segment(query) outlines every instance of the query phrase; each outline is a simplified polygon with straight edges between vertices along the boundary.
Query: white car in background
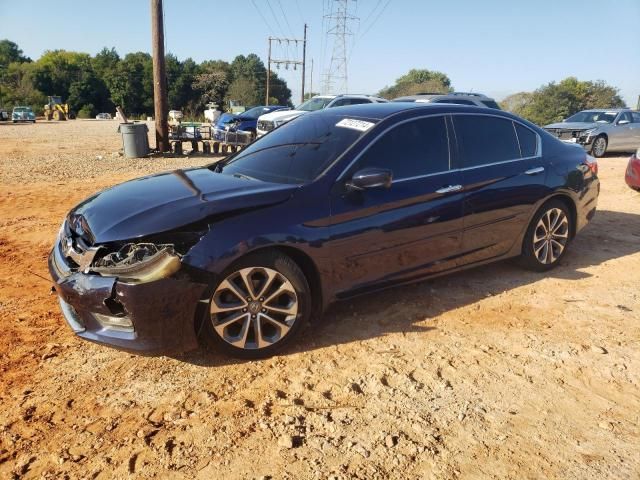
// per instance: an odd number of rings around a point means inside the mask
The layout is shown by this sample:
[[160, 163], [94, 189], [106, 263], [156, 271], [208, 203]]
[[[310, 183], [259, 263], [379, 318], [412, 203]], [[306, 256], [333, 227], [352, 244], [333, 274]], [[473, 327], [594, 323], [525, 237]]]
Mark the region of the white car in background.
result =
[[293, 110], [280, 110], [263, 115], [258, 118], [257, 127], [257, 137], [260, 137], [283, 124], [305, 113], [328, 108], [351, 105], [371, 103], [384, 103], [389, 102], [385, 99], [367, 95], [345, 94], [341, 95], [319, 95], [315, 96], [298, 106]]

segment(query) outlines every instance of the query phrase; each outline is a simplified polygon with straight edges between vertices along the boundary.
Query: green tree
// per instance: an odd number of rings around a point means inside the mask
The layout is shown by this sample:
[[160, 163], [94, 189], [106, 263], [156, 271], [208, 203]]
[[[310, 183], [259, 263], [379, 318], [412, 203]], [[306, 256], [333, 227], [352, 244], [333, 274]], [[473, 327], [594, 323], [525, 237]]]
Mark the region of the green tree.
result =
[[169, 109], [181, 109], [192, 115], [197, 114], [197, 107], [199, 103], [196, 97], [198, 92], [193, 90], [193, 84], [199, 72], [199, 67], [190, 57], [181, 63], [174, 55], [170, 54], [166, 56], [166, 65]]
[[106, 78], [106, 83], [111, 95], [111, 99], [115, 105], [121, 106], [127, 114], [134, 115], [151, 114], [153, 111], [153, 93], [152, 60], [149, 54], [141, 52], [128, 53], [117, 65], [115, 72]]
[[109, 49], [105, 47], [97, 54], [92, 58], [91, 63], [93, 70], [97, 76], [103, 80], [110, 75], [110, 73], [116, 70], [117, 66], [120, 61], [120, 57], [114, 48]]
[[8, 65], [3, 74], [0, 93], [0, 103], [6, 106], [23, 105], [31, 106], [34, 112], [41, 112], [46, 101], [46, 96], [34, 87], [35, 63], [25, 63], [13, 62]]
[[447, 93], [452, 91], [451, 82], [448, 76], [441, 72], [422, 69], [412, 69], [406, 74], [397, 79], [394, 85], [386, 87], [379, 92], [379, 96], [389, 99], [392, 99], [400, 96], [413, 95], [421, 93]]
[[0, 41], [0, 70], [8, 67], [9, 64], [14, 62], [21, 63], [29, 62], [32, 60], [23, 55], [23, 51], [19, 47], [17, 44], [7, 39], [5, 39]]
[[533, 94], [530, 92], [520, 92], [515, 94], [510, 95], [505, 98], [500, 102], [500, 106], [503, 110], [514, 113], [521, 112], [531, 101]]
[[574, 77], [569, 77], [558, 83], [552, 82], [536, 90], [531, 96], [529, 101], [514, 110], [515, 113], [539, 125], [544, 125], [557, 122], [579, 111], [592, 108], [618, 108], [626, 105], [619, 95], [619, 89], [608, 85], [603, 81], [580, 81]]
[[83, 74], [91, 70], [91, 59], [88, 54], [61, 50], [46, 51], [36, 62], [34, 81], [34, 86], [45, 95], [57, 95], [62, 97], [63, 101], [67, 99], [69, 95], [69, 91], [72, 83], [80, 80]]

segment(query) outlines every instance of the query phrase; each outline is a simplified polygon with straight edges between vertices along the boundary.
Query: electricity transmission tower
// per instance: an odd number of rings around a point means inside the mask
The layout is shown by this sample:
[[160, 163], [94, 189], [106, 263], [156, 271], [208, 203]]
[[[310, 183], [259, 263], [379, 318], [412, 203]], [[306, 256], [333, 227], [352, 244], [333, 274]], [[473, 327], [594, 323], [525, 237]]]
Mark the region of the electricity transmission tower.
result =
[[347, 51], [347, 37], [354, 34], [349, 27], [349, 23], [360, 19], [350, 14], [349, 3], [354, 3], [358, 0], [334, 0], [336, 7], [335, 11], [325, 16], [327, 23], [326, 37], [327, 35], [327, 45], [331, 37], [333, 37], [333, 47], [332, 54], [328, 69], [324, 75], [323, 93], [348, 93], [348, 73], [347, 68], [348, 64]]

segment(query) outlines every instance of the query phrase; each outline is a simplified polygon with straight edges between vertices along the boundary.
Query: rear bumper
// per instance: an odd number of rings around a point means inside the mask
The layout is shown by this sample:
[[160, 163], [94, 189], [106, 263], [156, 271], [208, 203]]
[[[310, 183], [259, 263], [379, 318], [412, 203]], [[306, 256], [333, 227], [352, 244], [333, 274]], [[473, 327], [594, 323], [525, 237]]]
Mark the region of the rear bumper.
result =
[[[56, 244], [49, 257], [49, 269], [65, 320], [74, 333], [84, 339], [135, 353], [156, 354], [179, 353], [197, 348], [198, 344], [194, 326], [198, 304], [207, 286], [191, 280], [179, 272], [175, 276], [148, 283], [136, 284], [121, 282], [116, 278], [72, 272], [66, 269]], [[131, 327], [115, 327], [108, 324], [108, 318], [120, 320], [130, 320]]]
[[583, 229], [593, 218], [596, 214], [598, 199], [600, 191], [600, 181], [595, 175], [585, 180], [586, 184], [581, 193], [576, 204], [576, 233]]

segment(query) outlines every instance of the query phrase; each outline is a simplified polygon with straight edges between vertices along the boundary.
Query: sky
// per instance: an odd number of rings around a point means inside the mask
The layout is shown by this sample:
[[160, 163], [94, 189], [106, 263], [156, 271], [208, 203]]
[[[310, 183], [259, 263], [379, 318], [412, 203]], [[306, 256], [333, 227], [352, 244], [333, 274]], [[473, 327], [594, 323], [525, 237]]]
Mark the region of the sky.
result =
[[[348, 91], [352, 93], [376, 93], [412, 68], [438, 70], [448, 75], [455, 90], [481, 92], [500, 100], [509, 94], [533, 90], [549, 82], [576, 75], [580, 80], [603, 80], [619, 89], [628, 106], [635, 107], [640, 93], [640, 0], [440, 0], [349, 0], [351, 14], [360, 19], [348, 21], [352, 35], [348, 37]], [[236, 55], [255, 53], [267, 62], [268, 37], [302, 38], [304, 22], [308, 24], [308, 65], [307, 92], [310, 84], [310, 64], [313, 59], [313, 90], [318, 92], [322, 75], [328, 67], [333, 47], [326, 35], [327, 21], [322, 17], [337, 0], [164, 0], [166, 49], [181, 59], [190, 57], [199, 62], [208, 59], [232, 60]], [[36, 59], [47, 49], [67, 49], [95, 54], [105, 47], [115, 47], [121, 56], [134, 51], [151, 52], [149, 0], [74, 1], [70, 0], [0, 0], [0, 39], [7, 38], [17, 43], [27, 56]], [[294, 94], [294, 104], [300, 96], [300, 72], [274, 70], [287, 81]], [[302, 48], [275, 42], [273, 57], [301, 57]]]

